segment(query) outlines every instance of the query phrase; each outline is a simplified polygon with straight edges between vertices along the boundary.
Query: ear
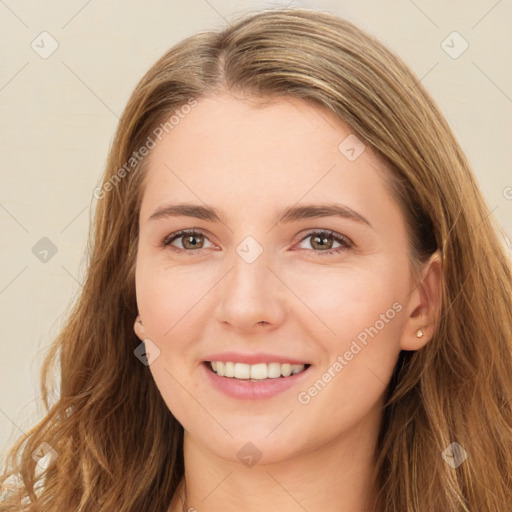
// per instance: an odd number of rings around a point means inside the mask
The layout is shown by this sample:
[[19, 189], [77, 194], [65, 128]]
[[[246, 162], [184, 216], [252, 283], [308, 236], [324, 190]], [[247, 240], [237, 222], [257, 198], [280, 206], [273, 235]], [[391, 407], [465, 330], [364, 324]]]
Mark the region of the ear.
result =
[[134, 331], [138, 338], [142, 341], [146, 338], [147, 338], [145, 331], [145, 329], [140, 318], [140, 315], [138, 315], [134, 323]]
[[438, 249], [429, 259], [424, 265], [421, 271], [421, 276], [419, 282], [410, 295], [406, 311], [407, 316], [402, 334], [400, 346], [402, 350], [411, 351], [419, 350], [431, 340], [437, 327], [441, 308], [441, 297], [442, 269], [440, 252]]

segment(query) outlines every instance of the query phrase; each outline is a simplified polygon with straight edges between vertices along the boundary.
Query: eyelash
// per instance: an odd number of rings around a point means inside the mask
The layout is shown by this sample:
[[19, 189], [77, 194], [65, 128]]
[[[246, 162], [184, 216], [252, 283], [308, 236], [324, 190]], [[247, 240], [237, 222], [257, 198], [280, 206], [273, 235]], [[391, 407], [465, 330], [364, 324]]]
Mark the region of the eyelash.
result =
[[[312, 231], [305, 235], [298, 243], [302, 242], [306, 239], [314, 235], [318, 235], [322, 236], [326, 235], [332, 237], [332, 239], [341, 244], [341, 247], [327, 250], [317, 250], [311, 249], [314, 253], [318, 253], [317, 256], [321, 256], [339, 253], [353, 249], [353, 244], [347, 237], [340, 235], [328, 230], [321, 230], [319, 231]], [[199, 235], [207, 238], [205, 234], [196, 230], [181, 230], [171, 234], [164, 238], [161, 244], [162, 248], [171, 247], [176, 253], [182, 253], [186, 252], [193, 253], [200, 253], [203, 249], [182, 249], [172, 246], [171, 243], [175, 240], [186, 235], [192, 235], [194, 236]]]

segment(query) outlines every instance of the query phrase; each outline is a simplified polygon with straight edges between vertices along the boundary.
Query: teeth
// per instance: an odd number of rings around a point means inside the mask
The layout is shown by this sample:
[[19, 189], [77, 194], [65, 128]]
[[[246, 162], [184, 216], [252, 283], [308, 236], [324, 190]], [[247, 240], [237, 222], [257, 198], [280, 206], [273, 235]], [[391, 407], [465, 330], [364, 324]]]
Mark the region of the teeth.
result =
[[230, 362], [226, 362], [224, 365], [224, 376], [227, 377], [233, 377], [235, 376], [234, 367], [234, 363]]
[[264, 363], [260, 363], [252, 365], [241, 363], [213, 361], [210, 362], [212, 370], [220, 376], [248, 380], [264, 380], [268, 378], [274, 378], [285, 377], [302, 372], [305, 368], [304, 364], [293, 365], [288, 363], [282, 364], [277, 362], [273, 362], [268, 364]]
[[255, 379], [259, 380], [266, 379], [268, 376], [267, 364], [263, 363], [258, 363], [260, 364], [250, 365], [250, 375], [251, 379]]
[[281, 372], [284, 377], [287, 377], [291, 375], [292, 371], [292, 365], [290, 364], [283, 364], [281, 367]]
[[[250, 365], [239, 363], [235, 363], [234, 366], [234, 377], [238, 379], [249, 379], [250, 377]], [[230, 363], [225, 363], [226, 365]]]
[[279, 363], [271, 363], [267, 365], [267, 377], [270, 378], [277, 378], [281, 376], [281, 364]]

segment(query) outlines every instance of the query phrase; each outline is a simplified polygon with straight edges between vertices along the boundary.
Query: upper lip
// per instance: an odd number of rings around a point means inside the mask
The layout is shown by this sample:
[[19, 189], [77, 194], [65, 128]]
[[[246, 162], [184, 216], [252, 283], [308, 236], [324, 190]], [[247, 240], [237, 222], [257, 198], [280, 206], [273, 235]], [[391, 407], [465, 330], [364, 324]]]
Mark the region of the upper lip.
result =
[[208, 361], [235, 362], [250, 364], [267, 363], [267, 364], [275, 362], [289, 364], [310, 364], [302, 360], [282, 355], [266, 353], [255, 353], [223, 352], [209, 355], [205, 360]]

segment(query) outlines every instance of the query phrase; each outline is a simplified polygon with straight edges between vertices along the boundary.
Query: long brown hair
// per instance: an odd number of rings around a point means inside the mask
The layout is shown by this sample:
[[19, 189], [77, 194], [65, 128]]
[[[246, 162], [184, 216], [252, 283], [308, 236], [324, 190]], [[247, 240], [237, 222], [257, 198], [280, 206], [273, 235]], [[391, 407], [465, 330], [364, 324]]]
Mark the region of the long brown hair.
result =
[[[48, 414], [14, 446], [5, 462], [4, 487], [10, 476], [14, 488], [0, 505], [0, 511], [73, 511], [165, 512], [184, 474], [183, 429], [165, 405], [147, 367], [133, 355], [139, 341], [132, 329], [137, 313], [134, 275], [145, 158], [138, 159], [139, 151], [175, 111], [219, 90], [239, 91], [263, 98], [294, 96], [335, 113], [357, 136], [368, 143], [392, 169], [393, 189], [409, 226], [412, 262], [422, 262], [437, 249], [442, 257], [442, 308], [434, 338], [420, 351], [401, 351], [388, 389], [379, 439], [375, 477], [380, 490], [378, 500], [383, 512], [504, 512], [512, 503], [512, 269], [502, 239], [503, 233], [488, 210], [466, 158], [443, 116], [416, 76], [380, 42], [350, 22], [326, 12], [301, 9], [254, 11], [224, 30], [199, 33], [177, 44], [155, 63], [137, 85], [120, 120], [102, 182], [88, 248], [89, 262], [85, 285], [44, 364], [41, 383]], [[40, 471], [32, 455], [45, 442], [58, 454], [44, 472]], [[455, 469], [441, 455], [454, 441], [467, 452], [467, 459]], [[55, 404], [49, 400], [51, 370], [55, 364], [60, 371], [60, 392]]]

